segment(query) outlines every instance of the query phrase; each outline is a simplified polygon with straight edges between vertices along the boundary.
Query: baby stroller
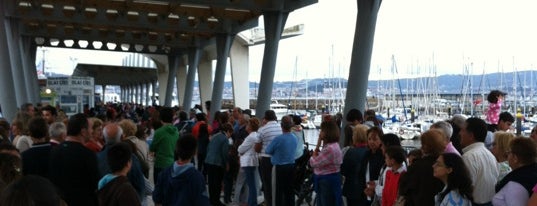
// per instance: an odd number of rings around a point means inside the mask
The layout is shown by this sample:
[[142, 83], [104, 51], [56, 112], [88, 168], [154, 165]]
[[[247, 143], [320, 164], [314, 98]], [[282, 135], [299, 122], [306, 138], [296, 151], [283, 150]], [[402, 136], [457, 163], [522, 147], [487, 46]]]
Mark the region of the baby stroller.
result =
[[303, 155], [295, 161], [295, 177], [293, 187], [294, 192], [297, 197], [295, 206], [299, 206], [303, 203], [307, 203], [307, 205], [311, 206], [313, 201], [312, 195], [314, 190], [313, 185], [313, 169], [309, 165], [309, 160], [311, 156], [312, 151], [310, 151], [308, 146], [309, 145], [305, 144]]

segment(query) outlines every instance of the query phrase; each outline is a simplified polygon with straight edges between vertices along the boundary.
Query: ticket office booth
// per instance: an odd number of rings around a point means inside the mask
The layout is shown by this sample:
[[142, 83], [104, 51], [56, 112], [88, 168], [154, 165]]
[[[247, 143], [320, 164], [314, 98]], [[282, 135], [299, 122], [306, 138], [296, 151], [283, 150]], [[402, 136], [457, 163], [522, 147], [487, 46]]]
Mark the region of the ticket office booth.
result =
[[70, 116], [77, 113], [82, 113], [84, 110], [84, 105], [88, 105], [89, 108], [94, 107], [94, 79], [91, 77], [73, 77], [67, 77], [51, 78], [47, 79], [47, 88], [51, 90], [56, 93], [56, 103], [59, 104], [60, 109], [64, 111], [66, 115]]

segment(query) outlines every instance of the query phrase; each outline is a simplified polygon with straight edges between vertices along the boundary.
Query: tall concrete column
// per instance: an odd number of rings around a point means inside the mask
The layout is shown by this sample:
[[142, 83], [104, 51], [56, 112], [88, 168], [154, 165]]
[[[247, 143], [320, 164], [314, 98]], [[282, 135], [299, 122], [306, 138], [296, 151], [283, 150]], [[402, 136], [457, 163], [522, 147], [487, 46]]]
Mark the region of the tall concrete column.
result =
[[[15, 94], [15, 90], [12, 72], [9, 52], [3, 48], [8, 48], [8, 36], [6, 32], [5, 21], [5, 9], [1, 8], [0, 11], [0, 48], [4, 49], [0, 54], [0, 107], [2, 115], [10, 122], [14, 119], [17, 111], [17, 104], [14, 100]], [[2, 2], [1, 5], [6, 2]]]
[[212, 59], [205, 58], [201, 58], [204, 60], [200, 60], [200, 62], [198, 68], [199, 94], [200, 92], [200, 104], [204, 106], [204, 102], [212, 99], [213, 89], [213, 68]]
[[249, 76], [248, 72], [249, 62], [249, 49], [248, 45], [243, 45], [236, 40], [235, 40], [231, 47], [230, 54], [230, 60], [232, 81], [233, 97], [235, 107], [239, 107], [243, 109], [249, 109], [250, 105], [249, 86]]
[[191, 47], [190, 49], [189, 47], [188, 59], [189, 57], [188, 64], [188, 70], [186, 83], [185, 88], [185, 95], [183, 103], [183, 107], [186, 108], [192, 108], [191, 102], [192, 102], [193, 93], [195, 77], [196, 71], [198, 67], [200, 56], [200, 49], [197, 47]]
[[102, 98], [103, 102], [104, 103], [106, 104], [106, 85], [102, 85], [102, 94], [103, 100]]
[[156, 87], [157, 81], [153, 81], [152, 84], [151, 88], [152, 90], [152, 105], [156, 105]]
[[133, 87], [135, 91], [134, 101], [136, 104], [140, 103], [139, 99], [141, 95], [140, 88], [139, 90], [139, 85], [137, 84], [133, 84]]
[[120, 85], [120, 96], [119, 101], [121, 102], [125, 102], [123, 100], [123, 96], [124, 92], [123, 87], [124, 86]]
[[[178, 67], [177, 69], [176, 78], [176, 85], [177, 91], [178, 105], [179, 103], [182, 107], [182, 103], [184, 99], [185, 91], [186, 80], [187, 74], [187, 70], [186, 66], [182, 57], [181, 58], [181, 62]], [[184, 108], [186, 110], [185, 111], [190, 108]]]
[[137, 99], [137, 103], [139, 104], [143, 104], [142, 100], [144, 95], [143, 94], [143, 88], [141, 83], [139, 83], [136, 85], [138, 93]]
[[32, 79], [35, 79], [35, 81], [29, 83], [32, 85], [33, 85], [33, 90], [39, 102], [41, 100], [40, 95], [40, 89], [41, 89], [38, 83], [38, 78], [36, 69], [37, 69], [35, 64], [36, 60], [37, 46], [35, 42], [34, 43], [33, 38], [30, 38], [30, 49], [29, 56], [30, 54], [29, 65], [29, 77], [30, 75]]
[[145, 85], [145, 106], [149, 106], [151, 101], [150, 100], [150, 82], [146, 82]]
[[179, 54], [176, 53], [168, 55], [168, 78], [166, 92], [165, 103], [164, 105], [168, 107], [172, 106], [173, 91], [175, 83], [175, 79], [177, 71], [178, 66], [180, 62], [180, 58]]
[[127, 87], [127, 101], [128, 103], [132, 103], [132, 96], [133, 94], [132, 85], [129, 84]]
[[[370, 68], [373, 44], [377, 18], [381, 3], [381, 0], [375, 0], [365, 1], [357, 0], [358, 13], [356, 23], [355, 32], [350, 65], [348, 82], [353, 84], [355, 86], [348, 87], [345, 100], [344, 115], [351, 109], [356, 108], [363, 112], [365, 108], [366, 102], [367, 86]], [[340, 138], [340, 145], [342, 145], [345, 138], [343, 133], [342, 138]]]
[[222, 99], [224, 84], [226, 70], [227, 60], [229, 56], [229, 51], [231, 47], [232, 42], [235, 35], [230, 34], [226, 33], [216, 34], [216, 39], [217, 59], [216, 66], [215, 77], [212, 95], [211, 102], [211, 113], [209, 122], [212, 122], [214, 119], [215, 113], [221, 109], [222, 105]]
[[12, 76], [15, 86], [15, 98], [17, 102], [17, 105], [21, 105], [29, 102], [28, 94], [26, 89], [26, 83], [25, 85], [26, 80], [24, 74], [24, 70], [22, 67], [22, 62], [20, 56], [20, 49], [19, 44], [20, 38], [18, 30], [18, 22], [14, 19], [5, 18], [3, 20], [5, 24], [5, 28], [8, 40], [7, 41], [8, 49], [9, 53], [12, 72]]
[[281, 37], [282, 31], [288, 16], [288, 12], [271, 11], [269, 12], [264, 12], [263, 17], [264, 15], [265, 35], [266, 39], [262, 64], [257, 105], [256, 108], [256, 116], [261, 119], [264, 118], [264, 112], [270, 109], [271, 100], [277, 55], [278, 48]]
[[26, 80], [28, 80], [26, 83], [26, 92], [28, 95], [29, 102], [35, 104], [40, 102], [39, 90], [38, 81], [35, 64], [36, 46], [32, 42], [32, 38], [30, 37], [24, 36], [20, 38], [19, 43], [20, 51], [20, 55], [22, 66], [23, 72]]

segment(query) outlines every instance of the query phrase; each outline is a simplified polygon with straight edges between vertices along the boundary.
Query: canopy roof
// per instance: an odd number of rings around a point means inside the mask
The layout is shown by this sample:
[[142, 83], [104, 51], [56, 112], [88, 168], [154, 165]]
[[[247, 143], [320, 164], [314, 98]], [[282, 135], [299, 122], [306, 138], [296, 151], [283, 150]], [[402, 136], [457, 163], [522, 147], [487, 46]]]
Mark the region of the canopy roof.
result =
[[152, 82], [157, 81], [157, 68], [130, 67], [126, 66], [95, 65], [97, 64], [77, 64], [72, 76], [88, 76], [93, 77], [96, 85], [136, 85], [142, 83], [148, 83]]
[[311, 4], [317, 3], [317, 0], [155, 0], [18, 0], [10, 0], [2, 3], [8, 8], [6, 13], [7, 17], [20, 23], [20, 35], [34, 37], [37, 45], [72, 48], [166, 54], [173, 50], [184, 49], [194, 46], [205, 46], [214, 43], [215, 34], [222, 33], [234, 34], [258, 26], [258, 17], [265, 12], [277, 11], [284, 12], [289, 12]]

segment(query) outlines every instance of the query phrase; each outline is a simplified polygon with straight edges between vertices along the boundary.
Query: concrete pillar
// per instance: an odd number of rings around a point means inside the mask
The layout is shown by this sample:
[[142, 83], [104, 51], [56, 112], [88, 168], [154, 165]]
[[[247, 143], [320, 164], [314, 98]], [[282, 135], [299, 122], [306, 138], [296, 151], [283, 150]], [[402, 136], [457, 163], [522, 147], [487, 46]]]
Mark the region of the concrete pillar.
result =
[[198, 67], [200, 56], [200, 49], [197, 47], [191, 47], [190, 49], [189, 47], [188, 59], [189, 57], [188, 64], [189, 64], [187, 78], [185, 88], [185, 95], [183, 103], [183, 107], [186, 108], [192, 108], [191, 102], [192, 102], [193, 93], [195, 77], [195, 74]]
[[212, 59], [204, 58], [202, 59], [204, 60], [200, 60], [198, 72], [199, 87], [200, 99], [200, 104], [204, 106], [204, 102], [212, 99], [213, 89], [213, 74]]
[[[381, 0], [374, 0], [370, 1], [357, 1], [358, 11], [353, 45], [350, 65], [348, 82], [354, 86], [348, 88], [346, 94], [345, 100], [344, 115], [351, 109], [355, 108], [363, 112], [365, 108], [366, 102], [367, 87], [371, 61], [374, 36], [376, 25], [377, 17], [381, 2]], [[343, 133], [342, 138], [340, 138], [340, 145], [342, 145], [345, 138]]]
[[[185, 89], [187, 73], [187, 69], [185, 64], [184, 63], [182, 57], [179, 65], [178, 66], [176, 76], [176, 83], [177, 91], [178, 105], [179, 103], [182, 107], [182, 101], [183, 103], [185, 93]], [[190, 108], [184, 108], [186, 110]]]
[[15, 91], [11, 65], [9, 52], [3, 48], [9, 48], [7, 44], [8, 40], [5, 24], [5, 9], [1, 8], [0, 11], [0, 48], [4, 49], [3, 52], [0, 52], [0, 92], [0, 109], [3, 116], [5, 118], [10, 122], [14, 119], [17, 111], [17, 104], [14, 100], [15, 95]]
[[153, 81], [152, 84], [151, 88], [152, 90], [152, 105], [156, 105], [156, 87], [157, 81]]
[[275, 67], [277, 58], [277, 54], [279, 43], [284, 26], [288, 16], [288, 12], [271, 11], [269, 12], [264, 12], [263, 17], [264, 15], [265, 35], [266, 39], [262, 64], [257, 105], [256, 106], [256, 116], [261, 119], [264, 118], [264, 112], [270, 109], [271, 98], [273, 86], [274, 77], [275, 73]]
[[249, 48], [247, 45], [243, 45], [235, 40], [231, 47], [230, 54], [231, 73], [232, 79], [233, 98], [235, 107], [239, 107], [243, 109], [249, 109], [250, 105], [249, 92], [249, 76], [248, 72], [249, 64]]
[[216, 39], [217, 59], [216, 66], [215, 77], [212, 95], [211, 102], [211, 113], [209, 122], [213, 122], [215, 112], [220, 110], [222, 106], [222, 99], [224, 84], [227, 62], [229, 55], [229, 51], [231, 47], [232, 42], [235, 35], [225, 33], [221, 33], [216, 35]]
[[158, 73], [158, 95], [159, 105], [164, 105], [165, 97], [167, 91], [168, 75], [169, 71], [167, 69], [166, 71]]
[[150, 82], [146, 82], [145, 85], [145, 106], [149, 106], [151, 101], [149, 100], [151, 99], [150, 96]]
[[34, 94], [37, 99], [37, 101], [41, 101], [40, 94], [40, 89], [41, 89], [38, 82], [38, 77], [35, 64], [36, 60], [37, 46], [33, 38], [29, 38], [30, 45], [29, 48], [30, 48], [29, 55], [29, 64], [28, 62], [29, 68], [28, 67], [29, 75], [31, 79], [35, 79], [35, 81], [29, 83], [32, 85]]
[[40, 102], [40, 93], [38, 83], [38, 81], [35, 64], [36, 46], [32, 42], [32, 38], [27, 36], [22, 36], [24, 37], [20, 37], [19, 43], [20, 51], [20, 55], [22, 66], [23, 73], [26, 80], [26, 87], [25, 87], [29, 102], [35, 104]]
[[124, 95], [123, 87], [124, 86], [120, 85], [120, 96], [119, 100], [120, 102], [124, 102], [123, 99], [123, 93]]
[[133, 87], [135, 91], [134, 101], [136, 104], [140, 103], [140, 98], [141, 94], [140, 90], [139, 85], [135, 83], [133, 86]]
[[102, 97], [103, 103], [107, 104], [106, 103], [106, 85], [102, 85]]
[[24, 74], [24, 70], [22, 67], [22, 62], [20, 56], [20, 49], [19, 44], [20, 38], [18, 28], [18, 22], [14, 19], [4, 18], [3, 20], [5, 24], [4, 26], [6, 31], [7, 37], [7, 46], [9, 53], [12, 72], [12, 76], [15, 86], [15, 98], [18, 106], [29, 102], [28, 94], [26, 90], [26, 80]]
[[138, 93], [137, 98], [137, 103], [139, 104], [143, 104], [142, 99], [143, 101], [143, 88], [141, 83], [139, 83], [136, 85]]
[[165, 103], [164, 105], [168, 107], [172, 106], [173, 91], [175, 83], [175, 79], [177, 71], [177, 68], [179, 64], [180, 58], [179, 54], [172, 54], [168, 55], [168, 75], [166, 93]]

